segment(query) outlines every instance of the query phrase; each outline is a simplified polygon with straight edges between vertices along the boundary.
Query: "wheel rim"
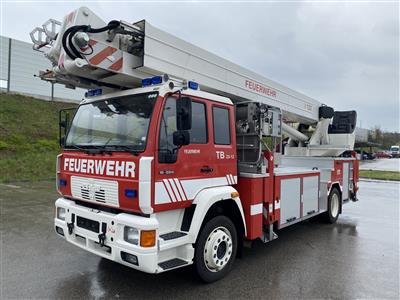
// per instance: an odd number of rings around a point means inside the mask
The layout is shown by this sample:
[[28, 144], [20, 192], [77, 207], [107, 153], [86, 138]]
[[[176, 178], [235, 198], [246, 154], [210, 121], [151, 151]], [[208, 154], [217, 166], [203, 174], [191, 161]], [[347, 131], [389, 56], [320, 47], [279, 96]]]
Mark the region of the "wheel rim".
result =
[[223, 269], [228, 263], [232, 255], [233, 243], [231, 234], [227, 228], [223, 227], [218, 227], [211, 232], [208, 237], [205, 244], [204, 251], [204, 262], [208, 270], [212, 272], [217, 272]]
[[333, 218], [334, 218], [338, 215], [339, 209], [339, 197], [335, 192], [332, 196], [331, 201], [331, 213]]

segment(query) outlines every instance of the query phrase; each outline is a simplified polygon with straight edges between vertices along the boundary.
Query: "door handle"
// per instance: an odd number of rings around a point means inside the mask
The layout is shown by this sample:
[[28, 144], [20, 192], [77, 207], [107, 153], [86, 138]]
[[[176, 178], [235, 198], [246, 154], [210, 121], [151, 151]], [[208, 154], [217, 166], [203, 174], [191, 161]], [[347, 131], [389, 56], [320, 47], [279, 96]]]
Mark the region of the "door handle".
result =
[[213, 172], [213, 169], [212, 168], [208, 166], [205, 166], [203, 167], [199, 170], [203, 173], [208, 173]]

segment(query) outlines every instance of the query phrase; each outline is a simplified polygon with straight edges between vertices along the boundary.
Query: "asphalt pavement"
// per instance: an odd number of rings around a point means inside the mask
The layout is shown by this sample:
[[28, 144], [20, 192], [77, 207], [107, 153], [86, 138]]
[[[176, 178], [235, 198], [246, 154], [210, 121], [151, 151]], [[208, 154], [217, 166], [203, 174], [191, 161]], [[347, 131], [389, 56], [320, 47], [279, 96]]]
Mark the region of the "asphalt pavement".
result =
[[370, 182], [362, 181], [360, 185], [359, 202], [347, 204], [337, 223], [332, 225], [309, 221], [298, 224], [278, 232], [279, 239], [267, 244], [256, 242], [253, 247], [245, 249], [243, 258], [237, 260], [231, 273], [221, 281], [211, 284], [203, 284], [196, 278], [191, 267], [180, 269], [157, 275], [145, 274], [96, 256], [67, 243], [56, 235], [53, 230], [54, 201], [57, 196], [53, 182], [27, 183], [11, 185], [0, 185], [1, 215], [1, 258], [0, 299], [43, 298], [62, 299], [81, 298], [121, 298], [144, 299], [158, 298], [185, 299], [211, 298], [215, 299], [262, 298], [278, 299], [374, 298], [399, 299], [399, 182]]
[[360, 165], [360, 169], [363, 170], [371, 170], [390, 171], [395, 171], [400, 172], [400, 158], [394, 158], [388, 159], [390, 158], [378, 158], [380, 159], [369, 160], [365, 160], [361, 161]]

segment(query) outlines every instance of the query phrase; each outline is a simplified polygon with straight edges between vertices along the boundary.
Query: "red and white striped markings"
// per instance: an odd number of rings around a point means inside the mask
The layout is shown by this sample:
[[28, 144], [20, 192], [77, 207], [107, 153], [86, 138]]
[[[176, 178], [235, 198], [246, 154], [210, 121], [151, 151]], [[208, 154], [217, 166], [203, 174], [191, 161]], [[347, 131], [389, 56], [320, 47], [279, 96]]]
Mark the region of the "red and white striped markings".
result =
[[173, 203], [193, 200], [199, 192], [205, 188], [220, 186], [233, 185], [237, 183], [237, 176], [233, 176], [232, 174], [229, 174], [224, 177], [201, 178], [195, 179], [182, 179], [174, 178], [164, 179], [155, 183], [155, 204], [160, 204]]
[[229, 185], [235, 185], [237, 182], [237, 177], [232, 175], [233, 174], [227, 174], [226, 177], [228, 184]]
[[181, 183], [177, 178], [172, 178], [174, 179], [164, 179], [163, 182], [164, 186], [166, 189], [169, 197], [172, 202], [177, 202], [184, 201], [188, 200], [188, 199]]
[[[89, 46], [80, 50], [84, 53], [84, 57], [86, 58], [90, 65], [116, 72], [120, 71], [122, 69], [123, 63], [122, 51], [101, 42], [96, 41], [91, 39], [89, 42]], [[94, 50], [91, 54], [91, 47]]]

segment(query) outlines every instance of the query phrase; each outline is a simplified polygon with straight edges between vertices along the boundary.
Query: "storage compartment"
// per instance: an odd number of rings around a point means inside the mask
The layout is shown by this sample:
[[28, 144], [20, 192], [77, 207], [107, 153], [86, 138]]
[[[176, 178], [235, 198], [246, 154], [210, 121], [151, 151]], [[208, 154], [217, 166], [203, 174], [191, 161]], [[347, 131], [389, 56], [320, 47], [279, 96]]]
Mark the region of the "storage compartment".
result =
[[320, 208], [319, 203], [320, 171], [316, 170], [312, 170], [303, 168], [288, 168], [283, 167], [275, 169], [275, 193], [274, 197], [275, 201], [275, 209], [279, 209], [279, 228], [285, 227], [291, 224], [304, 219], [312, 215], [317, 214]]
[[300, 178], [293, 178], [289, 179], [281, 179], [280, 188], [281, 192], [280, 205], [280, 225], [294, 221], [300, 217], [300, 209], [301, 187], [301, 182]]
[[303, 185], [302, 210], [302, 214], [303, 216], [307, 216], [317, 212], [319, 209], [318, 199], [319, 197], [319, 177], [317, 176], [309, 176], [303, 178]]

